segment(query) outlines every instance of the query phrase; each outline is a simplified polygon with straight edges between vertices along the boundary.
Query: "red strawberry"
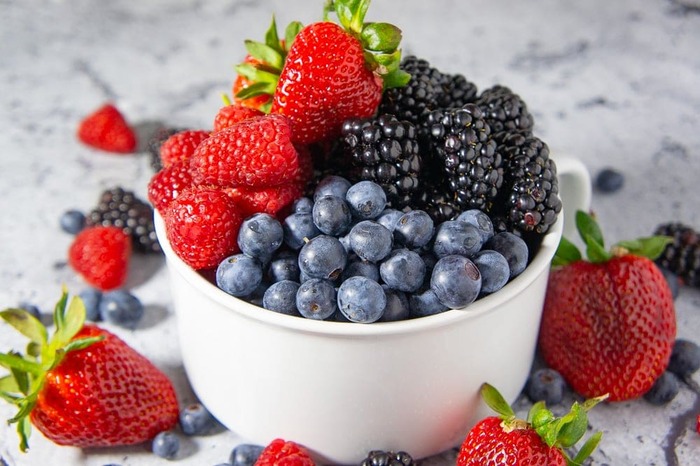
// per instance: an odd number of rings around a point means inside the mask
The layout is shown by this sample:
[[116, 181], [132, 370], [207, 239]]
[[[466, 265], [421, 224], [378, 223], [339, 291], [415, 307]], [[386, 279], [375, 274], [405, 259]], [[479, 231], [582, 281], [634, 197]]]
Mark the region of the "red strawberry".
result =
[[210, 136], [210, 132], [203, 130], [185, 130], [174, 134], [167, 138], [160, 147], [160, 155], [162, 166], [167, 167], [180, 160], [185, 160], [190, 158], [199, 144]]
[[302, 196], [304, 192], [305, 183], [299, 183], [294, 182], [268, 188], [251, 188], [243, 186], [228, 188], [224, 188], [226, 192], [241, 210], [245, 217], [261, 212], [267, 213], [274, 216], [293, 203], [293, 201]]
[[265, 447], [256, 461], [255, 466], [315, 466], [315, 463], [305, 449], [299, 445], [291, 441], [286, 441], [282, 439], [275, 439]]
[[148, 198], [151, 204], [157, 209], [163, 211], [169, 205], [172, 200], [176, 198], [186, 189], [193, 185], [193, 179], [191, 173], [189, 160], [181, 160], [163, 168], [152, 176], [148, 185]]
[[246, 120], [213, 135], [199, 145], [192, 156], [191, 163], [195, 183], [228, 187], [243, 185], [254, 187], [266, 187], [278, 185], [286, 182], [298, 172], [298, 153], [290, 139], [291, 133], [287, 119], [280, 115], [267, 115]]
[[669, 286], [662, 273], [651, 259], [661, 253], [669, 239], [664, 237], [653, 237], [618, 243], [610, 252], [605, 250], [602, 234], [594, 219], [583, 212], [577, 212], [576, 220], [579, 231], [587, 246], [589, 261], [583, 260], [577, 247], [563, 238], [553, 262], [555, 267], [550, 275], [541, 324], [539, 346], [543, 357], [549, 366], [560, 372], [575, 391], [586, 397], [608, 394], [611, 402], [636, 398], [647, 392], [668, 365], [676, 333], [676, 322], [673, 299]]
[[77, 272], [90, 284], [102, 290], [109, 290], [121, 287], [126, 280], [132, 249], [131, 238], [119, 227], [93, 226], [85, 229], [78, 233], [69, 248], [68, 255], [69, 264]]
[[6, 379], [3, 388], [12, 387], [6, 398], [18, 406], [20, 412], [9, 422], [16, 422], [21, 441], [20, 447], [24, 452], [28, 447], [28, 438], [31, 427], [30, 422], [49, 439], [58, 444], [85, 448], [137, 444], [151, 439], [159, 432], [173, 428], [178, 420], [178, 404], [174, 387], [165, 374], [116, 336], [96, 326], [83, 324], [85, 320], [85, 309], [81, 300], [75, 297], [67, 307], [67, 295], [65, 291], [55, 311], [55, 332], [49, 340], [46, 328], [36, 319], [21, 309], [8, 309], [0, 312], [0, 317], [30, 338], [40, 359], [15, 353], [0, 354], [2, 365], [11, 368], [11, 379]]
[[258, 109], [240, 104], [229, 104], [221, 108], [215, 117], [213, 127], [213, 132], [215, 133], [232, 126], [241, 121], [264, 115], [265, 114]]
[[589, 400], [580, 405], [575, 402], [569, 414], [561, 418], [557, 418], [548, 410], [542, 402], [536, 403], [529, 412], [527, 420], [518, 419], [511, 408], [494, 387], [484, 383], [480, 392], [485, 402], [501, 416], [490, 416], [477, 423], [467, 435], [460, 449], [457, 459], [457, 466], [490, 466], [507, 465], [554, 466], [572, 464], [581, 464], [592, 452], [600, 441], [601, 433], [594, 434], [585, 442], [574, 459], [570, 459], [564, 450], [575, 445], [586, 432], [588, 422], [586, 412], [603, 398]]
[[234, 253], [238, 252], [237, 240], [238, 232], [243, 216], [239, 209], [229, 197], [222, 190], [202, 187], [203, 188], [186, 190], [180, 195], [166, 208], [164, 218], [167, 237], [173, 250], [183, 261], [196, 270], [215, 267], [221, 260]]
[[135, 132], [128, 124], [123, 116], [115, 106], [111, 104], [105, 104], [82, 120], [78, 128], [77, 135], [82, 142], [89, 146], [106, 151], [116, 153], [130, 153], [135, 151], [137, 143]]

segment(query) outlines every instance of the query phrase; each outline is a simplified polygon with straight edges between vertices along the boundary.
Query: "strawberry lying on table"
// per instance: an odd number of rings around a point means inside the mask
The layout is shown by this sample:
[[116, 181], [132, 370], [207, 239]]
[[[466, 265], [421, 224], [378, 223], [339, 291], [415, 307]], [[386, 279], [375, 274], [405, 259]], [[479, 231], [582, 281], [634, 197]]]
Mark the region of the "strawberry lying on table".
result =
[[179, 408], [174, 387], [165, 374], [116, 336], [94, 325], [85, 325], [85, 308], [80, 298], [73, 298], [69, 304], [65, 291], [54, 309], [55, 331], [50, 338], [45, 327], [24, 309], [7, 309], [0, 312], [0, 317], [30, 339], [26, 356], [16, 352], [0, 353], [0, 365], [8, 369], [10, 374], [0, 378], [0, 397], [18, 406], [18, 413], [8, 422], [16, 423], [20, 439], [20, 449], [26, 452], [32, 425], [57, 444], [85, 448], [137, 444], [152, 439], [156, 434], [174, 427], [178, 420]]

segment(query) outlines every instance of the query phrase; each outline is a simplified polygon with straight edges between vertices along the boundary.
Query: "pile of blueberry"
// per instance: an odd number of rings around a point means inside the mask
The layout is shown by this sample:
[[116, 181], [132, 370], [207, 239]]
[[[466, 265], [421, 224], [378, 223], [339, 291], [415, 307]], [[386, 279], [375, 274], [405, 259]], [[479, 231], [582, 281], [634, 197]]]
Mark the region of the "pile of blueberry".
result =
[[260, 213], [247, 218], [240, 227], [238, 241], [241, 252], [222, 261], [216, 270], [216, 285], [226, 292], [272, 311], [314, 319], [365, 323], [400, 320], [436, 314], [450, 309], [463, 308], [482, 296], [497, 291], [526, 268], [529, 248], [521, 238], [509, 232], [495, 233], [491, 221], [481, 210], [467, 210], [456, 218], [436, 225], [428, 214], [421, 210], [400, 211], [387, 207], [387, 197], [381, 186], [371, 181], [362, 181], [352, 184], [341, 176], [328, 176], [320, 181], [311, 197], [300, 198], [293, 204], [293, 212], [281, 222], [271, 215]]

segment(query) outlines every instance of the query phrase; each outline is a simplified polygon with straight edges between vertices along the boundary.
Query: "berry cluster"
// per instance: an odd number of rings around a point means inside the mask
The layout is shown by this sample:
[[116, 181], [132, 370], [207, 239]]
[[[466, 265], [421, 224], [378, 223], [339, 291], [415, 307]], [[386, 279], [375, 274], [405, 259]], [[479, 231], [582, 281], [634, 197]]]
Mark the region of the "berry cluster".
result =
[[509, 232], [494, 233], [489, 217], [478, 209], [466, 210], [455, 219], [436, 224], [428, 214], [421, 210], [400, 211], [387, 207], [387, 196], [381, 186], [371, 181], [351, 182], [339, 176], [329, 176], [320, 181], [312, 198], [298, 198], [293, 205], [294, 211], [281, 221], [266, 213], [254, 214], [243, 221], [236, 238], [241, 252], [228, 257], [219, 264], [216, 273], [216, 283], [222, 290], [276, 312], [320, 320], [335, 320], [365, 323], [398, 320], [429, 315], [469, 305], [479, 297], [497, 291], [526, 268], [528, 248], [521, 238]]

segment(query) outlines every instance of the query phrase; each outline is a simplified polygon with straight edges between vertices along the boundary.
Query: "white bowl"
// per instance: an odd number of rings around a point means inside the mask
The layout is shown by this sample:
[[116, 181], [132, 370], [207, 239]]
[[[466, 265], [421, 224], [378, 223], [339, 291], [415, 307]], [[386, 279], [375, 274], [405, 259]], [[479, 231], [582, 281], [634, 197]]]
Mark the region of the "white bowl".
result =
[[[167, 261], [184, 365], [195, 393], [220, 422], [247, 440], [264, 445], [279, 437], [294, 441], [308, 448], [320, 463], [358, 464], [371, 449], [404, 450], [417, 459], [436, 454], [460, 444], [473, 424], [488, 413], [477, 394], [482, 383], [488, 382], [498, 388], [507, 400], [513, 401], [523, 388], [533, 360], [550, 264], [562, 234], [562, 218], [546, 235], [536, 256], [524, 272], [496, 293], [476, 301], [463, 310], [452, 310], [433, 316], [397, 322], [364, 324], [318, 321], [274, 313], [228, 295], [180, 260], [169, 246], [161, 217], [156, 213], [156, 227]], [[577, 205], [588, 202], [590, 195], [577, 188]]]

